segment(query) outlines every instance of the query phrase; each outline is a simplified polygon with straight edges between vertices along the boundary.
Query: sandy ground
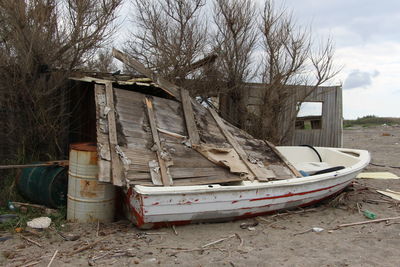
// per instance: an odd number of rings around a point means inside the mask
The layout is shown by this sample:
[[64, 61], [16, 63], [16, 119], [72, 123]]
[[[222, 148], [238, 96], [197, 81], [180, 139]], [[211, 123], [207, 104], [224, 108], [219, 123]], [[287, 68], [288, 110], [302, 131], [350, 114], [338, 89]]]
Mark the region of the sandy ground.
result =
[[[106, 225], [101, 224], [98, 230], [97, 224], [67, 224], [63, 230], [66, 233], [80, 234], [80, 238], [75, 241], [65, 241], [52, 229], [36, 235], [23, 234], [28, 238], [39, 243], [42, 247], [36, 245], [15, 235], [13, 239], [0, 242], [0, 265], [13, 266], [47, 266], [54, 252], [58, 252], [51, 266], [171, 266], [175, 265], [190, 266], [400, 266], [400, 224], [400, 220], [349, 227], [333, 230], [340, 224], [368, 220], [358, 212], [357, 205], [362, 209], [367, 209], [377, 214], [378, 218], [400, 216], [400, 204], [376, 193], [372, 188], [389, 189], [400, 191], [400, 180], [357, 180], [355, 184], [337, 198], [307, 209], [306, 212], [264, 216], [252, 219], [225, 223], [199, 224], [176, 227], [176, 234], [171, 227], [143, 232], [137, 229], [125, 220]], [[344, 147], [367, 149], [372, 153], [373, 163], [384, 165], [400, 166], [400, 127], [355, 128], [344, 130]], [[389, 171], [400, 176], [400, 169], [378, 167], [369, 165], [367, 171]], [[79, 253], [76, 250], [100, 239], [95, 246]], [[308, 231], [314, 226], [326, 229], [320, 233]], [[242, 222], [256, 225], [245, 230], [240, 228]], [[209, 244], [219, 240], [216, 244]]]

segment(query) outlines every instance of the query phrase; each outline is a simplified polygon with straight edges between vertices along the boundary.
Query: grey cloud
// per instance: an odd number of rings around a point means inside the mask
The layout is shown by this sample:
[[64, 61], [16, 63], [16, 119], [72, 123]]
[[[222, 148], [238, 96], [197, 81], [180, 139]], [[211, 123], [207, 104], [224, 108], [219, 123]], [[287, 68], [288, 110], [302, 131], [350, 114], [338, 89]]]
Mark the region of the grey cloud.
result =
[[[396, 0], [386, 0], [384, 5], [381, 1], [371, 0], [323, 0], [304, 0], [300, 1], [296, 0], [287, 0], [286, 2], [288, 7], [293, 9], [295, 15], [301, 21], [311, 20], [313, 29], [318, 30], [322, 29], [324, 30], [333, 29], [334, 27], [346, 30], [349, 34], [335, 36], [335, 42], [341, 46], [350, 46], [352, 41], [355, 45], [358, 41], [364, 42], [369, 41], [379, 41], [384, 40], [399, 41], [398, 26], [400, 23], [399, 9], [400, 11], [400, 1]], [[349, 36], [350, 33], [353, 37]]]
[[344, 83], [343, 88], [346, 89], [360, 88], [361, 87], [365, 88], [371, 85], [372, 83], [372, 79], [378, 76], [379, 75], [379, 71], [375, 70], [372, 72], [368, 72], [357, 70], [353, 70], [347, 77]]

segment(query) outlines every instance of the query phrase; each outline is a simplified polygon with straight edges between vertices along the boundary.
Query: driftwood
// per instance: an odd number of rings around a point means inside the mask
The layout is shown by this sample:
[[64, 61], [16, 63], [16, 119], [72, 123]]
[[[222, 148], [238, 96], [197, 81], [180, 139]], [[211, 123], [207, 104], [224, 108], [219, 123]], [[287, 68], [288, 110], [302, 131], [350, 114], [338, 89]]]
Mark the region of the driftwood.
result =
[[29, 238], [22, 235], [20, 235], [20, 237], [31, 243], [36, 245], [41, 248], [43, 248], [43, 246], [39, 243]]
[[391, 217], [379, 219], [364, 221], [352, 223], [338, 225], [335, 229], [337, 229], [345, 227], [360, 225], [374, 223], [382, 222], [387, 221], [393, 220], [400, 219], [400, 216], [396, 216], [398, 217]]
[[106, 237], [99, 239], [80, 248], [76, 250], [69, 253], [68, 256], [71, 256], [88, 249], [92, 248], [100, 242], [103, 241], [109, 237], [110, 236], [106, 236]]

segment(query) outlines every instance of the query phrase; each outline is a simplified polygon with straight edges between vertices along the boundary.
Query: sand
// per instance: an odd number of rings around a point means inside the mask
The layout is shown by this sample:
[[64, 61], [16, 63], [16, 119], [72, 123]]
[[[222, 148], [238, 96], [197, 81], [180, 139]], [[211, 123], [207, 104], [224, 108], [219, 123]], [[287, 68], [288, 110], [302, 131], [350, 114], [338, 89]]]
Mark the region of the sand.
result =
[[[176, 227], [176, 234], [172, 228], [166, 228], [144, 232], [136, 228], [126, 221], [121, 221], [111, 224], [101, 224], [98, 230], [96, 224], [67, 224], [62, 230], [67, 233], [79, 234], [81, 239], [74, 241], [64, 241], [54, 230], [48, 230], [38, 236], [25, 235], [39, 243], [42, 247], [33, 244], [14, 235], [13, 239], [0, 242], [0, 265], [19, 266], [32, 264], [38, 262], [37, 266], [47, 266], [56, 250], [59, 250], [51, 266], [134, 266], [256, 266], [400, 266], [400, 220], [390, 222], [375, 223], [336, 229], [339, 224], [368, 220], [359, 212], [357, 207], [369, 210], [377, 214], [378, 218], [400, 216], [400, 205], [389, 198], [376, 193], [372, 188], [400, 190], [400, 180], [386, 180], [358, 179], [355, 184], [336, 198], [299, 212], [264, 216], [252, 219], [223, 223], [196, 224]], [[382, 127], [352, 128], [344, 130], [344, 147], [367, 149], [372, 153], [372, 163], [383, 165], [400, 166], [400, 127]], [[365, 171], [389, 171], [400, 176], [400, 169], [370, 166]], [[70, 253], [102, 238], [105, 238], [93, 247], [70, 256]], [[314, 227], [323, 228], [322, 232], [309, 231]], [[250, 227], [242, 229], [242, 223], [247, 223]]]

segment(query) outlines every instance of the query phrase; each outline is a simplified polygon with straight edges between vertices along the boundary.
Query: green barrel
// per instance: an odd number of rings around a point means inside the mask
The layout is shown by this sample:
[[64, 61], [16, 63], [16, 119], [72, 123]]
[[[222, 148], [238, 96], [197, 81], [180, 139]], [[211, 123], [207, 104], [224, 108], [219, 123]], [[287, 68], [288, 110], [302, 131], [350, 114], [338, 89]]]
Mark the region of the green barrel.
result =
[[18, 180], [18, 188], [21, 194], [32, 202], [55, 208], [66, 205], [68, 182], [67, 168], [59, 166], [38, 166], [40, 167], [25, 168]]

